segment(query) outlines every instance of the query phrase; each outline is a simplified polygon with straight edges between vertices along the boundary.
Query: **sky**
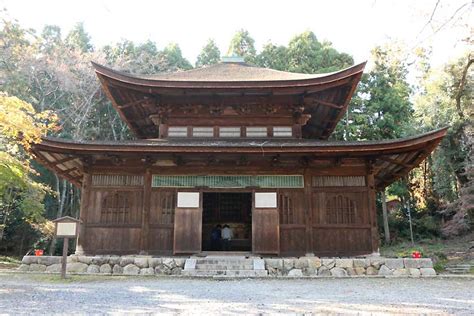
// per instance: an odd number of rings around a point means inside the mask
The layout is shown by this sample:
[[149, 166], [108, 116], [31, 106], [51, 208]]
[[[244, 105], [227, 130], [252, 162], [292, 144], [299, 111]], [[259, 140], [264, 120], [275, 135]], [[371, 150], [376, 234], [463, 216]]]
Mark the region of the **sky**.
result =
[[[457, 57], [468, 48], [461, 39], [468, 36], [466, 23], [472, 28], [472, 0], [392, 0], [324, 1], [315, 0], [309, 1], [297, 0], [285, 1], [249, 0], [220, 1], [202, 0], [198, 1], [92, 0], [73, 1], [57, 0], [26, 1], [22, 0], [0, 0], [0, 8], [5, 8], [8, 17], [19, 21], [22, 26], [33, 28], [39, 31], [47, 24], [60, 25], [64, 36], [78, 22], [83, 22], [86, 30], [91, 35], [93, 44], [98, 47], [125, 39], [137, 42], [154, 41], [161, 49], [171, 42], [178, 43], [185, 57], [193, 63], [202, 48], [209, 38], [213, 38], [224, 56], [233, 33], [240, 29], [246, 29], [255, 40], [257, 51], [269, 41], [278, 44], [287, 45], [290, 39], [297, 34], [309, 30], [313, 31], [320, 40], [330, 40], [336, 49], [352, 54], [356, 62], [369, 61], [371, 48], [391, 40], [400, 40], [410, 48], [420, 46], [432, 46], [432, 64], [437, 65]], [[438, 33], [434, 32], [447, 21], [450, 21]], [[465, 27], [452, 26], [461, 24]], [[430, 18], [435, 7], [434, 16]]]

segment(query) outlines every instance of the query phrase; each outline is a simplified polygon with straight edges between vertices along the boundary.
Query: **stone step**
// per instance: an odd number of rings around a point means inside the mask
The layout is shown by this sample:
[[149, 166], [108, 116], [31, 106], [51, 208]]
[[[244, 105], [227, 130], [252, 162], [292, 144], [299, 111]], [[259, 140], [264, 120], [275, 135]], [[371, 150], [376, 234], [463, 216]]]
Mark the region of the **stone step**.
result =
[[457, 271], [468, 272], [471, 270], [468, 268], [446, 268], [446, 270], [451, 271]]
[[268, 271], [264, 270], [188, 270], [184, 270], [181, 275], [192, 276], [219, 276], [240, 277], [263, 277], [268, 276]]
[[251, 264], [196, 264], [195, 270], [253, 270], [253, 263]]
[[214, 259], [196, 259], [196, 263], [199, 264], [253, 264], [253, 259], [240, 259], [222, 258], [216, 259], [218, 258]]

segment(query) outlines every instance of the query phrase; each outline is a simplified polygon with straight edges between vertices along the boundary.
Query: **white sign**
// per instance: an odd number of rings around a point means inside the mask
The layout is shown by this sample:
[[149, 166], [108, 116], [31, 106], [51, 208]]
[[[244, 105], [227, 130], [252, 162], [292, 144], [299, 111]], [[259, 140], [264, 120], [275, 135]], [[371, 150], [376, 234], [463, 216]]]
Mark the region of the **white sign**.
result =
[[73, 222], [58, 222], [57, 225], [57, 236], [71, 237], [75, 237], [76, 235], [76, 227], [77, 223]]
[[199, 208], [200, 206], [200, 193], [198, 192], [178, 192], [177, 195], [177, 207], [180, 208]]
[[255, 195], [255, 208], [276, 208], [277, 206], [277, 193], [275, 192], [264, 192], [266, 193], [260, 192], [256, 192]]

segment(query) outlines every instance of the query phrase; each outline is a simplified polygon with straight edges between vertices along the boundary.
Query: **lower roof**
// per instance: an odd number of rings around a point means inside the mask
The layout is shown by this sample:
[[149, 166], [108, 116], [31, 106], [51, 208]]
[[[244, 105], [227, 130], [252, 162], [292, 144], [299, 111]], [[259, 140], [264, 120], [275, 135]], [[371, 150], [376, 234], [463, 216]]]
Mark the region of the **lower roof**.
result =
[[343, 141], [322, 141], [307, 139], [237, 139], [233, 140], [197, 139], [170, 139], [119, 141], [75, 141], [56, 138], [44, 138], [42, 142], [34, 145], [33, 150], [37, 160], [49, 169], [77, 185], [81, 185], [84, 165], [91, 158], [98, 155], [109, 157], [146, 157], [164, 155], [208, 154], [217, 155], [238, 154], [254, 156], [265, 156], [282, 154], [318, 158], [322, 157], [333, 158], [349, 158], [354, 157], [365, 158], [371, 161], [375, 170], [376, 186], [381, 189], [406, 174], [424, 160], [436, 147], [447, 132], [447, 127], [412, 137], [392, 140], [347, 142]]

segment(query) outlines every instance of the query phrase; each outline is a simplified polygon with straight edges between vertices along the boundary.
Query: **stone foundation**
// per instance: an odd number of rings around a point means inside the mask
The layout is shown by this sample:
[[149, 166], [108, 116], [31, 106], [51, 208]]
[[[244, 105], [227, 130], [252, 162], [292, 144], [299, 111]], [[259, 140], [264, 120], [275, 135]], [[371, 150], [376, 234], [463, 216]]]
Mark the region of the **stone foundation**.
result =
[[298, 258], [265, 258], [265, 267], [270, 276], [285, 276], [300, 277], [307, 276], [336, 277], [359, 276], [391, 276], [406, 277], [435, 276], [436, 272], [433, 268], [433, 264], [430, 258], [417, 259], [407, 258], [387, 258], [379, 257], [357, 258], [329, 258], [307, 257], [302, 257]]
[[[183, 270], [186, 258], [172, 257], [129, 256], [77, 256], [73, 255], [68, 257], [67, 272], [77, 274], [94, 274], [117, 275], [179, 275]], [[62, 257], [56, 256], [24, 256], [22, 262], [18, 270], [26, 272], [60, 273]]]
[[[293, 277], [317, 276], [322, 277], [374, 276], [412, 277], [429, 276], [436, 276], [431, 258], [416, 259], [408, 258], [388, 258], [378, 257], [356, 258], [333, 258], [301, 257], [299, 258], [263, 258], [269, 276], [276, 277], [282, 276]], [[121, 256], [78, 256], [74, 255], [68, 257], [67, 272], [77, 274], [131, 275], [181, 275], [188, 258], [182, 257]], [[62, 256], [25, 256], [18, 270], [25, 272], [60, 273]]]

